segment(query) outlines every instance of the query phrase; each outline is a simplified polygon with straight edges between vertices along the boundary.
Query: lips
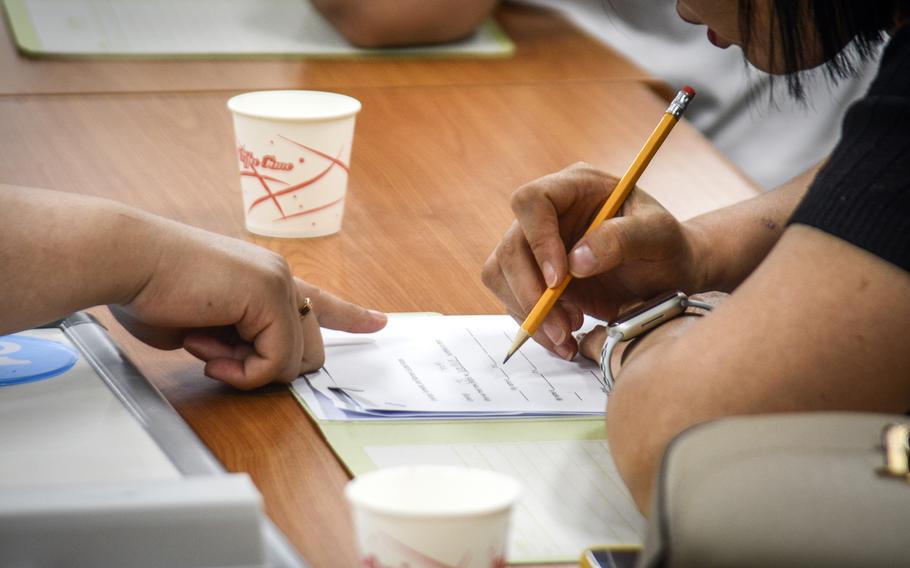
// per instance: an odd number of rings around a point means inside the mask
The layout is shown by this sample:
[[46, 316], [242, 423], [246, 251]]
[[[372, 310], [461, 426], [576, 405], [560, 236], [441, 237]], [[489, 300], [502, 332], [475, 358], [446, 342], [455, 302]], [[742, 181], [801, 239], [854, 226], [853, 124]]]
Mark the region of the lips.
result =
[[715, 32], [711, 29], [709, 27], [706, 32], [707, 33], [707, 37], [710, 42], [716, 46], [720, 47], [719, 46], [717, 42], [717, 36]]
[[731, 45], [731, 43], [720, 39], [718, 35], [712, 29], [708, 28], [706, 33], [709, 41], [714, 45], [722, 49], [725, 49]]

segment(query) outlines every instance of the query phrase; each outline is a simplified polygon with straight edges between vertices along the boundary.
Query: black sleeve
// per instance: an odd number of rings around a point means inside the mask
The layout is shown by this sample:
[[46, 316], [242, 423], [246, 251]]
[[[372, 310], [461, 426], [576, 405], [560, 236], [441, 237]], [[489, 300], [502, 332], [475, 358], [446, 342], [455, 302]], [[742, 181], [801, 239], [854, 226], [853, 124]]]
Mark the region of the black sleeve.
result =
[[895, 33], [884, 52], [878, 73], [866, 96], [851, 107], [844, 119], [841, 138], [829, 159], [818, 174], [789, 222], [812, 226], [860, 247], [910, 272], [910, 25], [905, 25]]

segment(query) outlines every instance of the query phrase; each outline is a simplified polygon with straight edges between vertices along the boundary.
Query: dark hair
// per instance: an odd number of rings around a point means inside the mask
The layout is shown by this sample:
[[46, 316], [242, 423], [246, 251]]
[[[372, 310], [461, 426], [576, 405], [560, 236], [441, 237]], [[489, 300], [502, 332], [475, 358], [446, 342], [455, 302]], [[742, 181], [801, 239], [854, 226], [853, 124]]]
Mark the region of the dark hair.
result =
[[[833, 82], [855, 75], [860, 64], [872, 58], [877, 52], [876, 47], [885, 40], [884, 31], [894, 26], [900, 17], [910, 13], [910, 0], [772, 0], [768, 42], [770, 59], [783, 64], [788, 90], [795, 99], [803, 100], [805, 95], [799, 72], [809, 64], [808, 57], [822, 55], [825, 74]], [[755, 13], [753, 0], [739, 0], [740, 27], [744, 53], [748, 52], [749, 43], [755, 39], [752, 32]], [[811, 30], [807, 38], [806, 29]]]

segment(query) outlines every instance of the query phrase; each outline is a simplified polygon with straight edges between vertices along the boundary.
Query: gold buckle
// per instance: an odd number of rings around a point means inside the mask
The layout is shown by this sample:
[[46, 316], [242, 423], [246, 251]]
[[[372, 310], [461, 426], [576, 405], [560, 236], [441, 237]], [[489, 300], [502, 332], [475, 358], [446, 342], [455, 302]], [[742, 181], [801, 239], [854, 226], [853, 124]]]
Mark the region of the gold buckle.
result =
[[903, 479], [910, 483], [910, 423], [894, 423], [886, 426], [882, 432], [882, 445], [884, 464], [878, 471], [879, 475]]

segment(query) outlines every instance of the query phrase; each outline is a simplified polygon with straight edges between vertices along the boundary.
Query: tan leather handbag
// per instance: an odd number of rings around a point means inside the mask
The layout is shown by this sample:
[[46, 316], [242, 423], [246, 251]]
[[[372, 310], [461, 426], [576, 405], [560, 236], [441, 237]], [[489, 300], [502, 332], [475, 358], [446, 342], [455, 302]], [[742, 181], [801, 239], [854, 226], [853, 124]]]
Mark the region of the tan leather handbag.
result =
[[[656, 486], [646, 546], [637, 563], [641, 567], [713, 567], [910, 566], [910, 478], [907, 474], [908, 449], [907, 438], [909, 418], [902, 415], [847, 413], [808, 413], [729, 418], [698, 426], [678, 436], [667, 450]], [[890, 456], [883, 446], [883, 429], [896, 423], [904, 425], [888, 429]]]

